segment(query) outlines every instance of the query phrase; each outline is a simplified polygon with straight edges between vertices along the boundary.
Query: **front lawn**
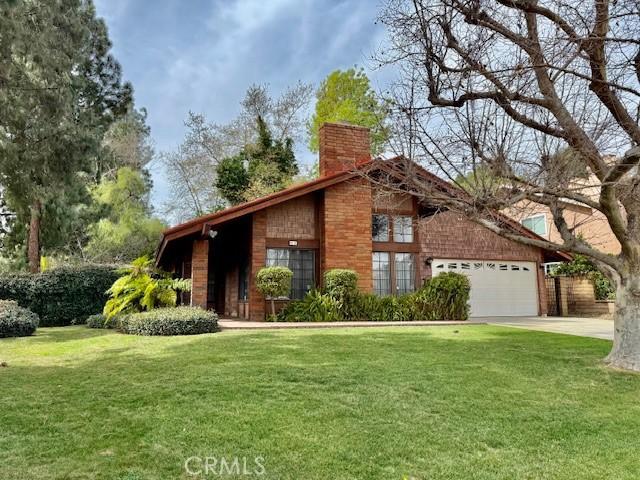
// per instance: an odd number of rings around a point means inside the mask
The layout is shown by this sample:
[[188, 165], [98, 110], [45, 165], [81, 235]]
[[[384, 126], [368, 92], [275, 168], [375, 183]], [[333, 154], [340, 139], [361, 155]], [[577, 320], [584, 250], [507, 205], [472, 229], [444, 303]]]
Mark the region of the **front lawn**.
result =
[[183, 462], [192, 456], [192, 472], [201, 468], [205, 457], [248, 460], [247, 473], [254, 473], [254, 457], [262, 457], [266, 475], [240, 475], [232, 478], [306, 479], [637, 479], [640, 471], [640, 376], [609, 371], [598, 364], [611, 346], [607, 341], [487, 326], [229, 332], [189, 337], [139, 337], [77, 327], [39, 329], [35, 337], [0, 340], [0, 359], [9, 365], [0, 369], [0, 479], [124, 479], [231, 478], [212, 473], [195, 478], [186, 473]]

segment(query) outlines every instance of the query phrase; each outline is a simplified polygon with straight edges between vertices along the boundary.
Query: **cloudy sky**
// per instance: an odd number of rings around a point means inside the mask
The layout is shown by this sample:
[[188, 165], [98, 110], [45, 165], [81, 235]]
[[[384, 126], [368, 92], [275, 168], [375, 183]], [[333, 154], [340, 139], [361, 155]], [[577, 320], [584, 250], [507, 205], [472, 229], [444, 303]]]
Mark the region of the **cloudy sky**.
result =
[[[374, 22], [381, 3], [373, 0], [96, 0], [98, 15], [106, 19], [115, 55], [122, 65], [125, 78], [134, 84], [137, 107], [146, 107], [149, 114], [148, 120], [157, 151], [173, 150], [180, 142], [184, 133], [183, 123], [189, 110], [204, 113], [210, 121], [221, 123], [230, 120], [238, 113], [240, 101], [247, 87], [253, 83], [268, 84], [274, 96], [299, 80], [317, 85], [330, 71], [355, 65], [366, 67], [375, 89], [384, 88], [389, 73], [371, 70], [370, 54], [384, 41], [384, 30]], [[156, 164], [153, 168], [154, 185], [153, 202], [159, 208], [167, 193], [162, 168]], [[305, 163], [312, 160], [311, 154], [302, 150], [298, 155]]]

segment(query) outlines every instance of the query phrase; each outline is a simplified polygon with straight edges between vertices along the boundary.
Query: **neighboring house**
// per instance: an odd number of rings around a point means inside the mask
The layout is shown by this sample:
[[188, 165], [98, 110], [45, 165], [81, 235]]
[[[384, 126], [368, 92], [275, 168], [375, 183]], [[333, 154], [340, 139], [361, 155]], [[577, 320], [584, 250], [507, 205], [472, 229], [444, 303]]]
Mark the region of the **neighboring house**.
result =
[[[611, 230], [607, 219], [602, 213], [587, 206], [567, 200], [563, 202], [565, 222], [578, 235], [591, 245], [601, 251], [611, 254], [619, 254], [621, 249], [620, 244]], [[553, 217], [548, 207], [530, 201], [522, 201], [502, 213], [521, 223], [525, 227], [547, 240], [558, 243], [563, 243], [561, 236], [554, 224]], [[580, 180], [576, 180], [572, 189], [597, 200], [599, 192], [598, 183], [594, 178]]]
[[[335, 268], [348, 268], [358, 272], [360, 290], [381, 295], [406, 293], [415, 290], [427, 279], [444, 271], [453, 271], [468, 275], [471, 280], [471, 316], [546, 314], [547, 303], [542, 264], [564, 259], [563, 255], [509, 241], [451, 211], [442, 211], [407, 194], [391, 193], [373, 185], [357, 170], [366, 168], [368, 172], [399, 167], [399, 160], [370, 160], [369, 133], [365, 128], [341, 124], [324, 124], [320, 131], [320, 177], [315, 180], [175, 226], [165, 231], [156, 255], [157, 264], [184, 277], [193, 279], [190, 303], [215, 310], [225, 316], [264, 320], [266, 300], [256, 289], [255, 274], [266, 265], [285, 265], [293, 271], [292, 299], [300, 299], [309, 290], [320, 286], [324, 271]], [[418, 169], [422, 177], [444, 192], [450, 192], [453, 186], [422, 169]], [[505, 218], [517, 232], [534, 237], [532, 232]]]

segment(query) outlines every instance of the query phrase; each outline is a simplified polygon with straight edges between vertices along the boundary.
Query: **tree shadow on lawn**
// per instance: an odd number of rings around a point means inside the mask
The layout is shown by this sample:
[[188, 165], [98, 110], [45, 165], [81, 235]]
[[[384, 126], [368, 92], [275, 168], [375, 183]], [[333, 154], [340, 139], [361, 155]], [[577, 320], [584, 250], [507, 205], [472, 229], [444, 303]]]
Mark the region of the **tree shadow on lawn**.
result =
[[[614, 441], [603, 444], [605, 452], [634, 447], [624, 437], [640, 427], [639, 419], [615, 419], [613, 425], [608, 408], [623, 408], [640, 394], [640, 378], [601, 369], [599, 362], [611, 345], [606, 341], [496, 327], [422, 328], [233, 332], [184, 337], [126, 337], [127, 349], [113, 342], [87, 360], [75, 357], [58, 365], [9, 367], [0, 372], [0, 417], [5, 429], [0, 444], [0, 478], [4, 468], [38, 468], [57, 473], [99, 471], [113, 473], [136, 467], [144, 478], [177, 478], [185, 458], [194, 455], [267, 455], [268, 469], [284, 478], [336, 478], [336, 473], [349, 478], [400, 478], [403, 472], [432, 472], [434, 479], [443, 465], [457, 470], [469, 465], [490, 475], [497, 467], [521, 479], [532, 473], [518, 470], [524, 462], [545, 459], [549, 475], [559, 463], [574, 459], [588, 472], [607, 473], [607, 459], [580, 457], [583, 444], [613, 434]], [[113, 332], [49, 332], [55, 342], [113, 334]], [[286, 474], [286, 466], [294, 464], [294, 473]], [[560, 449], [568, 434], [572, 442]], [[490, 459], [478, 454], [491, 451]], [[546, 447], [556, 442], [553, 452]]]
[[116, 333], [112, 330], [104, 329], [93, 329], [82, 325], [78, 326], [50, 327], [44, 327], [38, 328], [33, 336], [21, 338], [27, 338], [32, 342], [41, 342], [45, 343], [50, 342], [60, 342], [75, 341], [108, 335]]

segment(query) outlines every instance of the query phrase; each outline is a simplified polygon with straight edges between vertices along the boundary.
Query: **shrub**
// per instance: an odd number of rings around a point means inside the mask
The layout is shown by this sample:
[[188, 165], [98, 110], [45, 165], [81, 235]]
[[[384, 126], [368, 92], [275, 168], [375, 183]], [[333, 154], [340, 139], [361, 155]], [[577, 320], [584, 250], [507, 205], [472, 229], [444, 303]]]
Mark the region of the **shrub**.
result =
[[197, 307], [176, 307], [174, 308], [161, 308], [145, 312], [130, 314], [121, 322], [121, 329], [124, 333], [140, 335], [160, 335], [164, 336], [169, 335], [191, 335], [196, 334], [209, 333], [217, 331], [217, 315], [211, 311], [207, 311]]
[[256, 287], [265, 297], [271, 300], [272, 314], [275, 318], [275, 306], [274, 299], [280, 297], [285, 297], [289, 295], [291, 288], [291, 282], [293, 274], [291, 270], [285, 267], [275, 266], [270, 267], [265, 267], [259, 270], [256, 275]]
[[563, 263], [557, 266], [552, 272], [551, 276], [558, 276], [562, 275], [569, 276], [586, 276], [591, 279], [594, 285], [594, 292], [596, 300], [610, 300], [615, 299], [616, 291], [615, 287], [612, 283], [597, 267], [588, 257], [579, 254], [575, 254], [572, 261]]
[[338, 321], [344, 318], [340, 311], [340, 306], [338, 302], [327, 294], [324, 294], [317, 290], [313, 290], [308, 292], [302, 300], [292, 301], [281, 310], [276, 318], [278, 321], [293, 322], [323, 322]]
[[310, 291], [303, 300], [291, 302], [279, 313], [277, 320], [290, 322], [313, 321], [330, 321], [353, 320], [384, 321], [449, 320], [464, 320], [468, 319], [470, 285], [467, 276], [454, 273], [443, 273], [427, 282], [421, 289], [414, 293], [398, 296], [379, 296], [367, 293], [359, 293], [353, 289], [353, 275], [347, 275], [349, 286], [343, 289], [343, 282], [337, 282], [339, 286], [331, 285], [331, 294], [327, 292]]
[[464, 275], [452, 272], [444, 272], [430, 279], [419, 291], [415, 293], [417, 311], [422, 312], [431, 320], [467, 320], [469, 315], [469, 306], [470, 284], [468, 277]]
[[108, 319], [117, 315], [151, 310], [158, 307], [173, 307], [177, 304], [177, 291], [189, 291], [191, 287], [190, 280], [171, 278], [171, 274], [156, 268], [148, 257], [140, 257], [132, 262], [131, 266], [118, 270], [120, 276], [106, 292], [111, 296], [104, 306], [103, 313]]
[[357, 293], [357, 286], [358, 276], [355, 271], [346, 269], [333, 269], [326, 272], [324, 276], [324, 288], [326, 293], [333, 298], [340, 300], [346, 298], [355, 296]]
[[39, 321], [38, 315], [26, 308], [19, 306], [16, 301], [0, 300], [0, 338], [9, 337], [19, 337], [32, 335], [38, 327]]
[[102, 314], [96, 314], [89, 316], [86, 320], [86, 324], [88, 328], [105, 329], [119, 329], [123, 321], [126, 317], [126, 315], [119, 315], [111, 317], [107, 317]]
[[0, 275], [0, 299], [15, 300], [21, 306], [30, 310], [38, 315], [40, 319], [40, 326], [63, 326], [82, 321], [89, 315], [97, 313], [101, 311], [107, 299], [106, 291], [118, 277], [115, 267], [111, 266], [81, 266], [51, 269], [38, 274], [8, 274]]

